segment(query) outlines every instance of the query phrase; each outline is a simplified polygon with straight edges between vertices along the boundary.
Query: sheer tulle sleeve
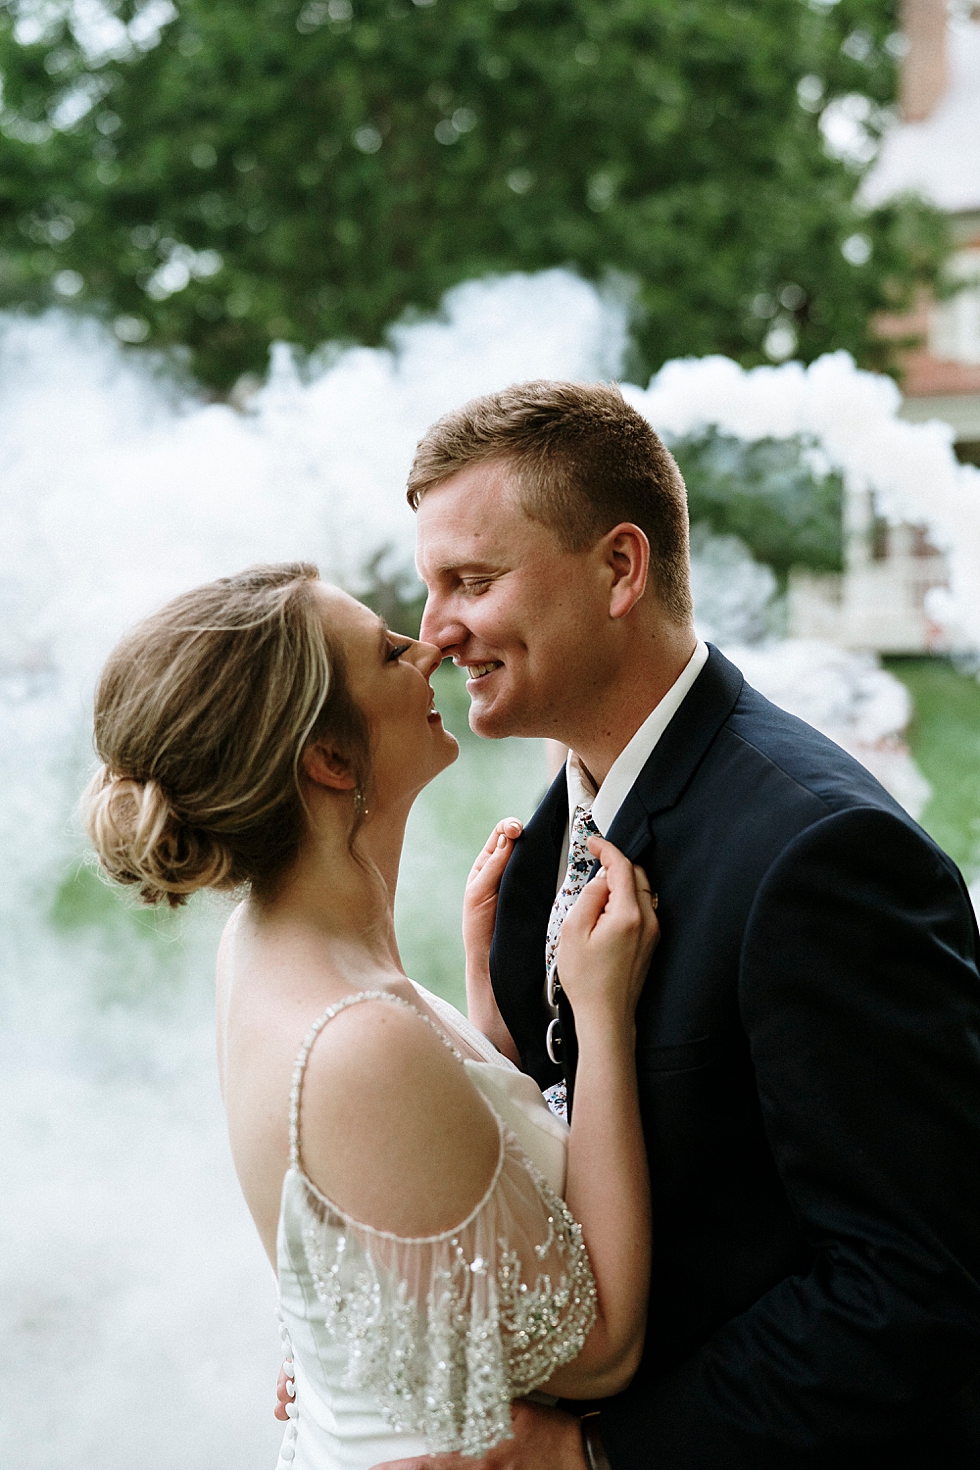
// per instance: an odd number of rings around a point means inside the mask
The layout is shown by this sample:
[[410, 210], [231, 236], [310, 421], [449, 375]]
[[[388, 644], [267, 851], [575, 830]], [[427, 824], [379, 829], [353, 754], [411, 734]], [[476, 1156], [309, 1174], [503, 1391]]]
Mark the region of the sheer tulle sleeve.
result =
[[501, 1123], [501, 1150], [495, 1176], [477, 1208], [453, 1231], [425, 1239], [403, 1239], [352, 1221], [325, 1198], [302, 1172], [303, 1240], [308, 1267], [330, 1331], [346, 1352], [345, 1386], [374, 1394], [394, 1429], [424, 1436], [430, 1452], [460, 1451], [478, 1457], [510, 1434], [510, 1401], [537, 1388], [580, 1352], [595, 1318], [595, 1286], [579, 1226], [525, 1154], [515, 1136]]
[[489, 1101], [499, 1129], [500, 1145], [496, 1169], [481, 1201], [455, 1229], [434, 1236], [409, 1240], [353, 1220], [321, 1193], [303, 1169], [298, 1121], [304, 1074], [310, 1051], [322, 1027], [345, 1008], [371, 999], [405, 1007], [430, 1026], [463, 1066], [462, 1058], [444, 1033], [408, 1002], [386, 991], [366, 991], [342, 999], [314, 1023], [295, 1061], [290, 1108], [290, 1166], [284, 1190], [296, 1202], [307, 1268], [324, 1315], [324, 1326], [345, 1354], [344, 1387], [372, 1393], [394, 1430], [424, 1437], [430, 1453], [458, 1451], [478, 1457], [511, 1434], [510, 1402], [544, 1384], [558, 1367], [578, 1356], [596, 1317], [596, 1289], [580, 1228]]
[[[496, 1170], [480, 1203], [454, 1230], [421, 1239], [405, 1239], [354, 1221], [320, 1192], [302, 1167], [298, 1121], [304, 1068], [316, 1035], [339, 1010], [367, 999], [407, 1005], [387, 992], [367, 991], [336, 1004], [312, 1027], [295, 1065], [289, 1123], [291, 1157], [286, 1190], [297, 1207], [306, 1262], [327, 1330], [345, 1353], [344, 1387], [372, 1393], [393, 1429], [424, 1436], [432, 1455], [454, 1450], [480, 1456], [510, 1434], [510, 1401], [540, 1387], [563, 1364], [577, 1357], [595, 1320], [595, 1285], [579, 1226], [494, 1109], [501, 1140]], [[451, 1041], [432, 1027], [453, 1052]]]

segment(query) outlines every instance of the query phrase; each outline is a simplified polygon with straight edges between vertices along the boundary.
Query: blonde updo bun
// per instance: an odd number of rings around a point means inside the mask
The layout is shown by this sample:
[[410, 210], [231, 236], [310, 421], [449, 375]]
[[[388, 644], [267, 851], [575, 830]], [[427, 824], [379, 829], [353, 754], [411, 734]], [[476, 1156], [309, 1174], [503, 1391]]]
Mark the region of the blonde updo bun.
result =
[[366, 721], [349, 695], [343, 651], [326, 626], [323, 604], [313, 591], [318, 568], [304, 562], [255, 567], [187, 592], [137, 626], [114, 650], [102, 673], [95, 695], [95, 745], [102, 764], [83, 797], [84, 820], [102, 867], [117, 882], [135, 887], [145, 903], [178, 906], [200, 888], [270, 890], [298, 852], [307, 821], [299, 766], [304, 749], [314, 740], [326, 737], [346, 759], [362, 793], [370, 788], [370, 739]]
[[227, 841], [184, 823], [157, 780], [142, 781], [115, 775], [102, 765], [83, 797], [83, 810], [88, 833], [105, 872], [117, 882], [135, 886], [142, 901], [148, 904], [168, 903], [172, 908], [181, 905], [191, 893], [203, 888], [225, 888], [235, 862]]

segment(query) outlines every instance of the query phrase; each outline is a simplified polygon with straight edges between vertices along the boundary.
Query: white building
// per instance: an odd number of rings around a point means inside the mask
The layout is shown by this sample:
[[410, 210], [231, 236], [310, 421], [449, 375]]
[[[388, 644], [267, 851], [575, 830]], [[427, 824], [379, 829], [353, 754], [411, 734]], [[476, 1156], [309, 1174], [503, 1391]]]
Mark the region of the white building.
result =
[[915, 422], [940, 417], [952, 426], [960, 459], [980, 464], [980, 4], [950, 3], [945, 0], [904, 0], [903, 24], [909, 49], [903, 63], [901, 81], [901, 120], [884, 138], [878, 160], [862, 187], [862, 197], [872, 206], [903, 193], [916, 193], [949, 215], [955, 250], [950, 269], [953, 275], [964, 287], [942, 303], [924, 300], [913, 316], [882, 323], [883, 329], [897, 336], [921, 335], [924, 344], [908, 353], [904, 362], [904, 417]]
[[[902, 416], [912, 422], [940, 419], [952, 426], [958, 458], [980, 465], [980, 5], [933, 0], [904, 0], [901, 17], [907, 46], [901, 77], [901, 119], [884, 138], [878, 159], [862, 188], [862, 197], [871, 206], [904, 193], [917, 193], [948, 214], [956, 247], [950, 270], [964, 287], [943, 302], [923, 300], [913, 314], [880, 322], [881, 331], [897, 337], [921, 337], [922, 345], [904, 353]], [[823, 638], [843, 647], [889, 653], [925, 653], [943, 650], [942, 632], [929, 615], [929, 590], [948, 585], [947, 559], [932, 546], [923, 528], [910, 525], [891, 526], [877, 516], [870, 494], [850, 494], [845, 511], [845, 571], [837, 576], [795, 571], [789, 587], [789, 625], [794, 636]]]
[[929, 615], [929, 591], [949, 585], [946, 557], [932, 546], [923, 528], [906, 524], [893, 526], [876, 517], [871, 494], [850, 495], [846, 507], [845, 571], [840, 574], [813, 573], [799, 567], [791, 572], [788, 591], [789, 630], [793, 637], [822, 639], [844, 648], [894, 654], [938, 653], [945, 651], [943, 630]]

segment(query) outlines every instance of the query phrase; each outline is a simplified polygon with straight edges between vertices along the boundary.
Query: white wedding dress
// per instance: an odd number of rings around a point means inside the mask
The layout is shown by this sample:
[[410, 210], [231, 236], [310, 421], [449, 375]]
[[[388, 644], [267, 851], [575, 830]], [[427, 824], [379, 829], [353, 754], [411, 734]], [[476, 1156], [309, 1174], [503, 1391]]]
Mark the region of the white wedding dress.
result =
[[321, 1028], [346, 1006], [373, 999], [405, 1006], [409, 1003], [384, 991], [349, 996], [317, 1021], [296, 1058], [290, 1107], [290, 1166], [283, 1184], [277, 1242], [279, 1294], [285, 1349], [294, 1362], [296, 1401], [280, 1452], [278, 1470], [367, 1470], [386, 1461], [454, 1450], [480, 1455], [509, 1434], [509, 1401], [536, 1389], [580, 1351], [595, 1315], [595, 1288], [581, 1233], [563, 1202], [568, 1128], [549, 1109], [535, 1083], [495, 1050], [458, 1010], [420, 987], [414, 987], [442, 1024], [435, 1029], [449, 1047], [460, 1039], [486, 1060], [460, 1060], [498, 1120], [501, 1148], [496, 1171], [482, 1200], [456, 1228], [434, 1237], [406, 1240], [355, 1221], [322, 1195], [303, 1171], [298, 1125], [300, 1097], [307, 1058]]

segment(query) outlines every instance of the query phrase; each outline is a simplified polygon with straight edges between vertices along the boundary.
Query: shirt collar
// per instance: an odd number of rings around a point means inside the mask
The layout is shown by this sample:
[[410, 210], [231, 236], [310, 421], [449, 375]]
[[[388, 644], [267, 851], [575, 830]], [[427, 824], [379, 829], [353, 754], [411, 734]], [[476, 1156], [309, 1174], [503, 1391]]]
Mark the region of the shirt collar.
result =
[[647, 760], [706, 663], [709, 650], [703, 640], [698, 640], [693, 654], [679, 677], [655, 707], [614, 762], [598, 791], [577, 755], [570, 750], [566, 762], [566, 773], [570, 830], [575, 811], [580, 806], [591, 807], [593, 820], [600, 833], [606, 835], [620, 807], [639, 776]]

